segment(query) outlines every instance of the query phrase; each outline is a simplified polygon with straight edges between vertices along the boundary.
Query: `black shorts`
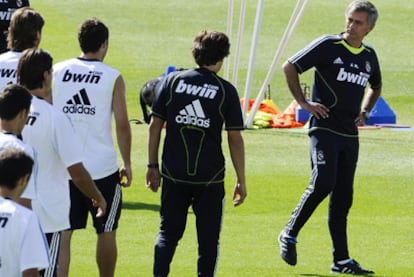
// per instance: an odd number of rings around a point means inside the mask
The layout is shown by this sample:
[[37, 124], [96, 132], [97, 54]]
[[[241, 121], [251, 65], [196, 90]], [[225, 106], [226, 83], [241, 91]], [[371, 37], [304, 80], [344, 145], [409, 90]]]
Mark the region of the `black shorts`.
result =
[[45, 277], [55, 277], [57, 276], [58, 266], [58, 255], [60, 250], [60, 246], [61, 232], [55, 232], [53, 233], [46, 233], [45, 236], [48, 243], [49, 249], [50, 262], [50, 266], [47, 268], [40, 271], [39, 270], [39, 275]]
[[120, 218], [122, 205], [122, 192], [120, 184], [119, 175], [118, 171], [102, 179], [94, 180], [96, 185], [104, 197], [107, 203], [107, 207], [106, 214], [102, 217], [96, 218], [97, 208], [93, 207], [91, 199], [87, 197], [76, 187], [72, 181], [70, 181], [70, 196], [71, 200], [70, 217], [70, 229], [73, 230], [86, 228], [87, 224], [88, 212], [90, 212], [93, 219], [93, 223], [97, 233], [110, 232], [116, 230], [118, 226], [118, 222]]

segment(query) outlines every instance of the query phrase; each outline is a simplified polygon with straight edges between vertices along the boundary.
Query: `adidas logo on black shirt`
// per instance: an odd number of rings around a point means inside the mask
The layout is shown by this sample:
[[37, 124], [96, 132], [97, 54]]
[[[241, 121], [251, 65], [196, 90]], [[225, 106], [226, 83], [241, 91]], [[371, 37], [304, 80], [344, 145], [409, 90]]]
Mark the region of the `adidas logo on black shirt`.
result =
[[63, 111], [64, 113], [77, 114], [83, 114], [94, 115], [95, 113], [95, 107], [91, 105], [90, 101], [85, 89], [82, 89], [79, 93], [74, 95], [71, 99], [67, 101], [65, 106], [63, 106]]
[[200, 102], [199, 100], [194, 100], [193, 102], [187, 105], [182, 109], [180, 110], [178, 115], [176, 116], [175, 121], [180, 124], [191, 125], [200, 127], [209, 128], [210, 126], [210, 119], [207, 119], [204, 112]]

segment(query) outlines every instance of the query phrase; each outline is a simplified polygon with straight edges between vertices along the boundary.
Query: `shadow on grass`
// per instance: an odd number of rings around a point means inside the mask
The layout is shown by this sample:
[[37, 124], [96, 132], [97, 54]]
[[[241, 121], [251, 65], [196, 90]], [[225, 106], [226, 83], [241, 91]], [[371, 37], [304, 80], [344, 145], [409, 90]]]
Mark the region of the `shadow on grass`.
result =
[[301, 276], [318, 277], [329, 277], [333, 275], [316, 274], [308, 273], [307, 273], [298, 274]]
[[[300, 276], [317, 277], [325, 277], [340, 276], [344, 276], [348, 274], [341, 274], [333, 273], [328, 275], [324, 274], [317, 274], [307, 273], [303, 273], [298, 275], [300, 275]], [[392, 277], [390, 276], [385, 275], [369, 274], [363, 274], [358, 276], [367, 276], [384, 277]]]
[[144, 203], [140, 202], [123, 202], [122, 205], [122, 209], [135, 210], [149, 210], [158, 212], [160, 209], [160, 205]]

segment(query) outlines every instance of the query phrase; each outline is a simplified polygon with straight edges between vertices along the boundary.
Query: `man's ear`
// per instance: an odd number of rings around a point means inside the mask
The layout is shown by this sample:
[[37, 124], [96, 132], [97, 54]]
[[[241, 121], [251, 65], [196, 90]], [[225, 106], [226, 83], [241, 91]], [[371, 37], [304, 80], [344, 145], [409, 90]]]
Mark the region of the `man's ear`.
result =
[[108, 48], [108, 42], [109, 44], [108, 40], [106, 40], [102, 43], [101, 48], [105, 49]]
[[42, 36], [41, 31], [37, 31], [35, 37], [35, 45], [36, 47], [39, 46], [41, 39]]
[[29, 110], [27, 109], [21, 109], [23, 110], [19, 111], [18, 116], [20, 118], [26, 118], [29, 112]]
[[26, 174], [26, 175], [21, 177], [18, 179], [16, 189], [18, 189], [19, 194], [19, 198], [20, 196], [26, 188], [27, 185], [30, 178], [31, 174]]
[[49, 70], [45, 70], [43, 73], [43, 82], [44, 82], [51, 76], [49, 75], [53, 73]]
[[371, 25], [373, 26], [370, 26], [370, 28], [368, 32], [365, 34], [367, 35], [374, 29], [375, 25]]

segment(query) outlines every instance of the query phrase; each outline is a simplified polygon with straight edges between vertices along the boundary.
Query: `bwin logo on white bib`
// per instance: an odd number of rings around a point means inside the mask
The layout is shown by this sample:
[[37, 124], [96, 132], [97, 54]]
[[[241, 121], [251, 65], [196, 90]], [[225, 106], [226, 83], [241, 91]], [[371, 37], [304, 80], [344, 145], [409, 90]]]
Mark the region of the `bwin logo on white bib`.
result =
[[62, 82], [84, 83], [97, 84], [98, 84], [101, 78], [102, 74], [102, 72], [98, 72], [90, 71], [86, 74], [82, 73], [78, 73], [72, 72], [71, 73], [69, 69], [67, 69], [64, 74], [62, 80]]
[[210, 126], [210, 119], [207, 119], [201, 105], [200, 100], [196, 99], [198, 100], [195, 100], [191, 103], [187, 105], [181, 110], [179, 112], [175, 119], [176, 123], [180, 124], [191, 125], [200, 127], [209, 128]]

